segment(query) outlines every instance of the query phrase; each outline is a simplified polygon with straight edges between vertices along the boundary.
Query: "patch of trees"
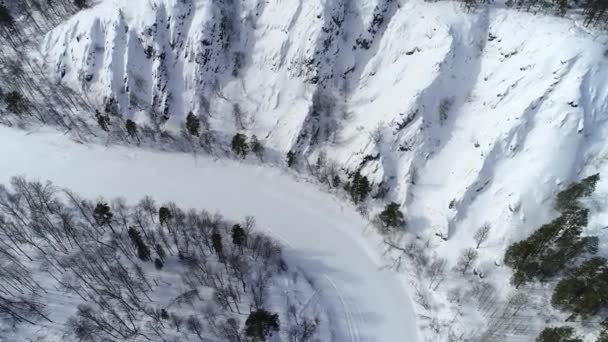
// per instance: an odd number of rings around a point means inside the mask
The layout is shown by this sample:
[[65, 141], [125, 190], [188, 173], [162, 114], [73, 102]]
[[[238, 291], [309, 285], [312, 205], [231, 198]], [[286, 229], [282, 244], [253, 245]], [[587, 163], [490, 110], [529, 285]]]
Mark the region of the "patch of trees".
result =
[[[560, 215], [549, 223], [543, 225], [528, 238], [515, 243], [508, 248], [505, 255], [505, 264], [512, 267], [514, 271], [512, 283], [518, 287], [524, 283], [536, 280], [545, 281], [559, 276], [557, 285], [554, 289], [551, 300], [553, 306], [571, 314], [567, 321], [578, 318], [587, 319], [595, 316], [603, 310], [608, 308], [608, 261], [601, 257], [592, 257], [581, 262], [581, 258], [598, 252], [598, 238], [594, 236], [580, 236], [588, 221], [588, 209], [582, 205], [581, 199], [590, 196], [593, 192], [599, 179], [599, 174], [595, 174], [571, 185], [557, 195], [555, 206]], [[546, 328], [538, 337], [536, 341], [581, 341], [570, 327]]]
[[286, 160], [287, 166], [291, 168], [291, 167], [295, 166], [296, 159], [296, 155], [295, 152], [290, 150], [290, 151], [287, 152], [286, 156]]
[[27, 111], [28, 107], [28, 101], [20, 92], [16, 91], [11, 91], [4, 95], [4, 101], [6, 105], [6, 109], [10, 112], [19, 115], [23, 114]]
[[[46, 294], [59, 288], [78, 299], [77, 310], [67, 323], [65, 335], [80, 341], [119, 340], [151, 340], [166, 341], [179, 339], [196, 340], [265, 341], [269, 336], [278, 334], [286, 327], [286, 334], [305, 332], [309, 340], [316, 337], [315, 313], [302, 314], [303, 308], [293, 304], [293, 311], [298, 313], [297, 324], [288, 319], [282, 327], [278, 314], [267, 310], [273, 285], [279, 278], [297, 278], [295, 273], [286, 277], [287, 268], [283, 260], [281, 246], [271, 238], [255, 230], [255, 221], [251, 218], [236, 224], [204, 211], [184, 211], [171, 202], [159, 206], [147, 196], [136, 205], [130, 207], [121, 199], [91, 202], [67, 190], [56, 189], [51, 183], [29, 182], [21, 178], [12, 178], [10, 189], [0, 185], [0, 317], [0, 327], [7, 323], [37, 325], [42, 321], [53, 322], [45, 305]], [[306, 300], [279, 293], [289, 302], [302, 303]], [[243, 315], [249, 315], [244, 323], [238, 319]], [[304, 329], [299, 325], [306, 321]]]
[[383, 233], [389, 233], [403, 227], [405, 224], [404, 216], [402, 212], [399, 204], [395, 202], [390, 203], [386, 204], [385, 208], [378, 214], [376, 222], [377, 222], [376, 226], [377, 225]]
[[8, 9], [4, 4], [0, 4], [0, 24], [2, 27], [11, 29], [15, 26], [15, 22], [14, 18]]
[[539, 335], [535, 340], [535, 342], [583, 342], [583, 340], [576, 335], [574, 329], [571, 327], [553, 327], [549, 328], [545, 328]]
[[110, 122], [110, 118], [109, 116], [98, 111], [96, 111], [95, 117], [100, 128], [104, 131], [109, 132], [111, 123]]
[[135, 138], [137, 137], [137, 124], [133, 121], [130, 119], [129, 118], [126, 122], [125, 127], [127, 131], [127, 133], [130, 137]]
[[514, 273], [511, 282], [517, 287], [527, 282], [535, 280], [543, 281], [556, 275], [573, 262], [577, 257], [586, 253], [597, 253], [598, 241], [597, 237], [589, 236], [581, 236], [583, 228], [587, 225], [588, 217], [588, 209], [583, 207], [580, 202], [581, 198], [588, 196], [595, 190], [595, 186], [599, 178], [599, 173], [571, 185], [557, 195], [556, 208], [560, 213], [557, 218], [542, 226], [526, 239], [515, 243], [508, 247], [504, 259], [505, 264], [513, 268]]
[[[569, 9], [582, 9], [584, 16], [586, 25], [596, 24], [600, 24], [604, 25], [608, 24], [608, 3], [604, 0], [584, 0], [580, 1], [558, 0], [507, 0], [505, 5], [519, 10], [532, 11], [553, 11], [557, 14], [562, 16], [566, 14]], [[470, 11], [476, 8], [480, 5], [489, 2], [488, 0], [461, 0], [466, 10]]]
[[[86, 6], [86, 0], [55, 0], [51, 1], [45, 0], [23, 0], [18, 2], [15, 6], [6, 6], [4, 3], [0, 4], [0, 26], [10, 26], [14, 34], [20, 34], [23, 29], [24, 24], [38, 33], [45, 33], [50, 29], [66, 19], [77, 11]], [[19, 17], [19, 21], [14, 19]]]
[[[608, 3], [603, 0], [587, 0], [583, 2], [583, 8], [587, 24], [591, 24], [600, 23], [606, 24], [608, 21]], [[566, 1], [560, 1], [560, 3], [564, 3]]]
[[280, 328], [280, 323], [278, 315], [269, 312], [263, 309], [259, 309], [250, 313], [245, 323], [245, 333], [252, 341], [257, 342], [257, 341], [261, 342], [266, 341], [268, 337], [272, 336], [272, 334], [278, 332]]
[[193, 112], [189, 112], [186, 118], [186, 127], [190, 135], [199, 137], [200, 133], [200, 122], [199, 117], [195, 116]]
[[244, 158], [246, 157], [249, 151], [249, 146], [247, 142], [247, 138], [244, 134], [238, 133], [236, 134], [235, 134], [232, 140], [231, 145], [232, 150], [236, 155], [241, 157]]
[[231, 141], [231, 149], [234, 154], [242, 159], [246, 158], [249, 152], [253, 152], [260, 160], [263, 160], [264, 152], [264, 147], [255, 134], [253, 135], [249, 141], [248, 137], [241, 133], [236, 133], [233, 137]]
[[571, 318], [579, 317], [586, 318], [596, 315], [603, 309], [608, 308], [608, 260], [601, 257], [593, 257], [575, 268], [567, 271], [565, 275], [558, 283], [553, 293], [551, 300], [552, 304], [556, 307], [566, 311], [572, 312]]
[[351, 181], [345, 184], [345, 189], [349, 194], [351, 198], [355, 204], [362, 202], [366, 200], [368, 195], [371, 190], [370, 182], [368, 180], [366, 176], [361, 175], [360, 171], [358, 171], [353, 174]]
[[87, 0], [74, 0], [74, 4], [77, 8], [82, 9], [86, 8], [88, 7]]

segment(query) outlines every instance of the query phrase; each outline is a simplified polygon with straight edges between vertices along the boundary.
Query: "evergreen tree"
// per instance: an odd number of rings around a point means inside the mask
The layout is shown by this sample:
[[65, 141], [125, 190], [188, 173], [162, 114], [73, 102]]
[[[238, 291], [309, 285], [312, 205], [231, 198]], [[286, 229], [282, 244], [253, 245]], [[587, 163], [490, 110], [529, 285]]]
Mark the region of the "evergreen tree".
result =
[[253, 135], [251, 139], [251, 144], [250, 142], [251, 147], [251, 151], [261, 160], [263, 159], [264, 149], [263, 145], [261, 143], [258, 139], [256, 135]]
[[472, 10], [476, 9], [478, 6], [478, 0], [464, 0], [464, 6], [466, 10], [470, 12]]
[[362, 176], [358, 170], [353, 177], [353, 179], [349, 187], [349, 191], [352, 199], [354, 203], [357, 203], [365, 201], [370, 191], [370, 185], [368, 180], [366, 176]]
[[137, 126], [135, 122], [129, 119], [127, 119], [126, 124], [126, 129], [128, 134], [132, 137], [136, 137], [137, 135]]
[[157, 258], [154, 261], [155, 267], [157, 270], [161, 270], [162, 269], [164, 265], [161, 259]]
[[245, 323], [245, 335], [255, 342], [261, 342], [266, 341], [268, 337], [272, 336], [273, 333], [279, 332], [280, 328], [280, 321], [277, 314], [273, 314], [263, 309], [259, 309], [250, 313]]
[[560, 16], [564, 16], [566, 14], [568, 7], [568, 0], [553, 0], [555, 7], [556, 5], [557, 12]]
[[192, 112], [189, 112], [186, 119], [186, 127], [190, 135], [195, 136], [199, 136], [200, 134], [200, 121], [198, 117]]
[[233, 137], [231, 145], [232, 149], [232, 150], [235, 154], [244, 158], [246, 157], [249, 148], [247, 143], [247, 139], [245, 135], [238, 133]]
[[583, 340], [577, 337], [572, 327], [554, 327], [552, 328], [545, 328], [539, 335], [535, 340], [535, 342], [583, 342]]
[[600, 257], [595, 257], [586, 261], [578, 267], [568, 273], [557, 285], [554, 290], [552, 297], [552, 304], [560, 309], [572, 312], [574, 316], [581, 316], [584, 318], [594, 315], [602, 309], [608, 308], [608, 261]]
[[385, 228], [396, 228], [401, 227], [404, 223], [404, 218], [403, 214], [400, 209], [400, 205], [394, 202], [391, 202], [386, 205], [384, 209], [379, 215], [378, 217]]
[[106, 115], [111, 116], [120, 116], [119, 111], [119, 106], [118, 102], [114, 96], [107, 98], [104, 101], [104, 111]]
[[339, 187], [341, 183], [341, 179], [340, 179], [339, 175], [335, 175], [332, 180], [332, 183], [333, 187]]
[[99, 225], [103, 225], [108, 224], [110, 223], [113, 216], [111, 212], [111, 208], [109, 207], [107, 203], [99, 202], [96, 206], [94, 210], [94, 217], [96, 221]]
[[212, 242], [212, 246], [217, 255], [221, 258], [223, 257], [223, 248], [222, 237], [220, 233], [216, 231], [214, 231], [211, 237]]
[[172, 218], [172, 214], [169, 208], [163, 206], [159, 208], [159, 220], [160, 224], [165, 224]]
[[587, 25], [607, 20], [606, 15], [607, 10], [608, 12], [608, 2], [604, 0], [586, 0], [584, 3], [584, 13], [586, 18], [585, 22]]
[[82, 9], [86, 8], [88, 7], [87, 2], [87, 0], [74, 0], [74, 3], [77, 8]]
[[161, 313], [160, 314], [161, 318], [166, 320], [170, 318], [170, 316], [166, 309], [161, 309]]
[[131, 240], [132, 244], [136, 247], [137, 251], [138, 258], [142, 260], [142, 261], [146, 261], [150, 260], [151, 253], [149, 247], [145, 243], [140, 233], [131, 226], [128, 230], [128, 234]]
[[11, 91], [6, 94], [4, 98], [7, 108], [7, 110], [15, 114], [22, 114], [27, 110], [28, 106], [28, 101], [19, 92], [15, 91]]
[[556, 209], [562, 212], [565, 210], [575, 210], [579, 208], [579, 199], [591, 195], [595, 190], [596, 185], [600, 178], [600, 174], [595, 174], [585, 178], [579, 182], [575, 182], [568, 187], [557, 195]]
[[95, 116], [97, 120], [98, 125], [105, 131], [108, 132], [109, 130], [110, 120], [109, 116], [101, 114], [99, 111], [96, 111], [96, 115]]
[[8, 9], [4, 4], [0, 4], [0, 25], [7, 27], [11, 29], [14, 28], [15, 22], [13, 17]]
[[582, 197], [588, 196], [595, 190], [595, 186], [600, 176], [596, 174], [571, 185], [557, 195], [556, 208], [562, 214], [549, 223], [543, 225], [529, 237], [522, 241], [517, 242], [508, 247], [504, 257], [505, 264], [515, 269], [512, 281], [517, 287], [524, 283], [535, 279], [544, 280], [561, 272], [571, 260], [584, 253], [593, 253], [597, 251], [598, 241], [596, 237], [581, 237], [582, 231], [588, 221], [588, 209], [582, 207], [579, 201]]
[[287, 166], [291, 168], [294, 164], [296, 159], [296, 156], [294, 152], [292, 151], [288, 151], [286, 155]]
[[245, 246], [247, 238], [245, 230], [239, 225], [237, 224], [232, 227], [232, 232], [231, 230], [232, 236], [232, 241], [234, 245], [239, 247], [242, 251], [242, 247]]

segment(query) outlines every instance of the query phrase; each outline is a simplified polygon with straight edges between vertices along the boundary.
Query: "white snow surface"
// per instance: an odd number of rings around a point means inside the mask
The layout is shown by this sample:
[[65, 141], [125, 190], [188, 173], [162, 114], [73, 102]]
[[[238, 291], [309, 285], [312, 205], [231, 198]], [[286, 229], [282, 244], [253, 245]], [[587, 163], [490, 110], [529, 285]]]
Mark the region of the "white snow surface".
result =
[[336, 341], [417, 341], [416, 318], [402, 276], [389, 270], [383, 270], [380, 256], [362, 235], [366, 224], [350, 205], [340, 203], [332, 196], [275, 169], [183, 154], [174, 154], [117, 147], [87, 146], [72, 141], [66, 136], [54, 131], [44, 131], [29, 135], [17, 130], [0, 127], [0, 143], [3, 147], [0, 159], [0, 182], [7, 184], [11, 176], [22, 175], [29, 179], [50, 180], [57, 186], [69, 188], [85, 197], [94, 198], [101, 196], [108, 198], [123, 197], [133, 204], [147, 194], [160, 201], [172, 201], [185, 208], [202, 208], [218, 211], [230, 219], [241, 219], [248, 215], [254, 215], [259, 227], [267, 228], [269, 233], [285, 245], [284, 254], [289, 265], [299, 268], [314, 280], [320, 296], [336, 323]]
[[[497, 3], [466, 14], [458, 3], [391, 0], [188, 1], [172, 0], [139, 1], [103, 0], [92, 8], [80, 12], [48, 34], [41, 48], [51, 78], [82, 92], [100, 108], [104, 98], [116, 97], [122, 113], [140, 123], [148, 122], [148, 111], [166, 111], [170, 118], [163, 128], [178, 131], [190, 110], [209, 123], [209, 129], [230, 137], [236, 132], [257, 135], [270, 150], [302, 152], [313, 165], [320, 150], [349, 172], [358, 169], [370, 178], [375, 190], [381, 184], [389, 190], [387, 199], [401, 203], [412, 232], [431, 235], [439, 233], [456, 241], [471, 239], [471, 228], [485, 221], [497, 222], [492, 239], [496, 242], [522, 238], [550, 214], [538, 210], [538, 204], [550, 198], [558, 185], [578, 179], [581, 173], [598, 171], [603, 164], [608, 106], [608, 66], [604, 53], [604, 37], [584, 28], [576, 20], [509, 10]], [[530, 225], [510, 230], [525, 217]], [[369, 49], [360, 48], [356, 40], [367, 40]], [[510, 204], [522, 208], [517, 214], [508, 209]], [[488, 208], [484, 205], [489, 201], [501, 204]], [[365, 156], [379, 156], [365, 162]]]
[[[41, 47], [50, 78], [82, 92], [98, 109], [110, 95], [117, 99], [122, 114], [142, 124], [148, 121], [146, 113], [166, 110], [170, 117], [164, 129], [178, 131], [190, 109], [206, 121], [210, 129], [230, 138], [236, 132], [257, 135], [270, 150], [301, 152], [313, 165], [322, 150], [348, 173], [358, 169], [373, 182], [374, 193], [381, 184], [389, 189], [385, 201], [398, 201], [407, 219], [408, 229], [453, 267], [462, 248], [474, 246], [473, 234], [485, 221], [492, 224], [490, 238], [481, 248], [477, 268], [503, 299], [511, 292], [509, 269], [501, 266], [506, 246], [525, 237], [555, 215], [551, 205], [555, 194], [569, 183], [597, 172], [608, 178], [608, 120], [608, 67], [605, 36], [582, 26], [577, 19], [513, 11], [497, 3], [466, 14], [458, 3], [415, 0], [245, 0], [241, 1], [101, 0], [92, 8], [84, 10], [50, 32]], [[382, 262], [375, 251], [359, 234], [365, 224], [351, 208], [272, 169], [248, 165], [240, 169], [233, 162], [149, 152], [119, 148], [83, 147], [50, 133], [26, 138], [2, 129], [16, 140], [8, 141], [19, 162], [1, 171], [7, 177], [15, 172], [51, 179], [86, 195], [124, 195], [135, 200], [145, 193], [186, 206], [216, 207], [230, 216], [255, 215], [264, 226], [286, 229], [279, 232], [296, 252], [291, 256], [336, 282], [324, 281], [326, 290], [342, 296], [330, 296], [334, 307], [342, 308], [343, 330], [354, 338], [399, 339], [416, 331], [413, 314], [399, 276], [377, 271]], [[456, 334], [468, 336], [485, 329], [489, 319], [474, 310], [456, 308], [445, 300], [447, 289], [470, 286], [473, 281], [452, 273], [439, 289], [428, 310], [416, 306], [417, 314], [439, 320]], [[554, 311], [548, 303], [552, 284], [532, 288], [538, 300], [520, 325], [532, 326], [517, 337], [501, 336], [499, 340], [530, 341], [546, 324], [563, 324], [564, 314]], [[600, 255], [608, 256], [607, 213], [608, 184], [602, 179], [592, 199], [590, 223], [584, 234], [600, 236]], [[445, 328], [438, 337], [431, 334], [427, 341], [448, 341]], [[596, 327], [591, 325], [582, 329], [592, 337]], [[282, 205], [297, 208], [297, 216]], [[83, 175], [99, 175], [93, 181]]]

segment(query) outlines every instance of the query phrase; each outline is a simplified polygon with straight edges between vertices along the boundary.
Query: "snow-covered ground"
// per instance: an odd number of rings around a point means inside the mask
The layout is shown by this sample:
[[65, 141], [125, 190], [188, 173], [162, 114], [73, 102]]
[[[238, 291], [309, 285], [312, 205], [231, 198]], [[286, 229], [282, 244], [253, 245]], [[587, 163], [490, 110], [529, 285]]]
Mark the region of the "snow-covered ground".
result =
[[[429, 310], [416, 305], [417, 314], [450, 327], [459, 336], [473, 336], [491, 322], [495, 307], [483, 308], [471, 298], [457, 304], [449, 303], [448, 292], [455, 288], [470, 290], [481, 283], [493, 285], [498, 308], [512, 293], [509, 269], [501, 265], [506, 246], [523, 238], [553, 216], [552, 198], [568, 183], [597, 172], [603, 177], [591, 201], [592, 212], [585, 234], [600, 236], [600, 255], [608, 254], [606, 199], [608, 192], [608, 145], [604, 144], [608, 131], [608, 64], [606, 60], [606, 36], [582, 25], [575, 19], [506, 9], [500, 1], [467, 14], [457, 2], [412, 0], [189, 1], [165, 0], [148, 1], [102, 0], [95, 7], [80, 12], [47, 34], [38, 57], [52, 81], [81, 92], [92, 108], [102, 109], [104, 98], [116, 97], [120, 114], [141, 124], [150, 123], [149, 112], [166, 110], [170, 118], [161, 129], [176, 132], [191, 109], [209, 130], [223, 138], [216, 142], [226, 149], [234, 132], [257, 135], [269, 151], [280, 151], [280, 164], [286, 151], [294, 150], [313, 164], [321, 150], [345, 173], [359, 170], [372, 181], [374, 193], [383, 186], [389, 190], [383, 201], [397, 201], [406, 217], [410, 237], [417, 236], [430, 255], [446, 258], [451, 269], [463, 247], [474, 247], [473, 234], [486, 221], [492, 225], [489, 239], [479, 250], [480, 256], [475, 268], [484, 274], [484, 280], [452, 272], [429, 300]], [[292, 258], [310, 266], [317, 263], [332, 265], [319, 276], [327, 292], [343, 294], [331, 297], [334, 305], [349, 314], [342, 315], [344, 331], [354, 333], [361, 320], [372, 330], [363, 329], [361, 335], [376, 336], [371, 330], [387, 331], [382, 337], [400, 339], [398, 328], [416, 331], [408, 298], [391, 298], [403, 279], [377, 270], [382, 263], [371, 240], [360, 237], [365, 224], [350, 207], [273, 169], [182, 155], [147, 152], [134, 149], [76, 145], [53, 133], [23, 137], [19, 132], [2, 129], [8, 147], [23, 161], [2, 169], [5, 178], [15, 172], [51, 179], [86, 195], [124, 195], [135, 200], [147, 192], [160, 200], [172, 199], [184, 206], [216, 207], [234, 218], [253, 213], [265, 227], [282, 226], [285, 243], [307, 253], [291, 253]], [[511, 325], [524, 327], [516, 337], [511, 330], [496, 339], [529, 341], [545, 324], [563, 324], [564, 314], [553, 310], [547, 301], [552, 283], [522, 289], [535, 299], [527, 312]], [[389, 278], [394, 290], [373, 286], [377, 278]], [[409, 274], [414, 287], [428, 288], [421, 275]], [[350, 271], [360, 271], [363, 282], [340, 279]], [[77, 113], [96, 126], [91, 109]], [[357, 246], [359, 250], [340, 258], [337, 252]], [[447, 340], [444, 328], [439, 339], [431, 333], [428, 341]], [[306, 219], [285, 209], [282, 204], [296, 208]], [[381, 203], [369, 201], [373, 212]], [[345, 231], [348, 237], [327, 235]], [[367, 257], [368, 267], [357, 264]], [[74, 177], [72, 169], [87, 177]], [[337, 292], [325, 275], [337, 284]], [[123, 122], [113, 118], [115, 128]], [[46, 148], [56, 152], [47, 157]], [[585, 331], [597, 329], [592, 323]]]
[[[282, 154], [293, 149], [314, 164], [320, 151], [348, 173], [359, 169], [371, 180], [374, 190], [387, 189], [386, 199], [401, 203], [411, 230], [426, 236], [441, 234], [457, 244], [472, 238], [471, 228], [488, 221], [497, 223], [491, 239], [498, 244], [524, 237], [550, 214], [537, 207], [551, 197], [557, 184], [573, 181], [591, 164], [589, 173], [598, 171], [603, 161], [608, 95], [608, 65], [604, 56], [606, 37], [571, 19], [505, 9], [500, 1], [467, 14], [457, 1], [427, 2], [420, 0], [246, 1], [231, 3], [165, 0], [150, 2], [107, 0], [79, 13], [47, 34], [42, 46], [43, 59], [52, 80], [82, 92], [94, 107], [102, 108], [104, 98], [116, 97], [120, 114], [144, 125], [151, 111], [164, 111], [170, 117], [162, 129], [179, 131], [189, 110], [199, 116], [209, 130], [229, 138], [236, 132], [256, 135], [266, 147]], [[485, 204], [490, 200], [501, 204], [488, 209]], [[510, 229], [525, 219], [522, 229]]]
[[379, 255], [363, 236], [366, 224], [350, 205], [340, 203], [333, 197], [316, 189], [305, 182], [296, 180], [276, 169], [188, 155], [146, 151], [119, 147], [87, 146], [73, 142], [66, 136], [53, 131], [43, 131], [30, 134], [0, 126], [0, 143], [2, 150], [0, 161], [0, 182], [7, 183], [12, 175], [23, 175], [30, 179], [50, 180], [57, 186], [68, 187], [86, 197], [102, 196], [109, 198], [121, 196], [133, 202], [148, 194], [160, 201], [173, 201], [186, 208], [203, 208], [220, 211], [229, 218], [241, 219], [247, 215], [254, 215], [260, 227], [265, 227], [271, 235], [279, 239], [286, 245], [285, 256], [290, 265], [298, 267], [314, 279], [321, 298], [336, 318], [339, 341], [417, 341], [416, 317], [402, 276], [389, 270], [381, 270], [383, 263]]

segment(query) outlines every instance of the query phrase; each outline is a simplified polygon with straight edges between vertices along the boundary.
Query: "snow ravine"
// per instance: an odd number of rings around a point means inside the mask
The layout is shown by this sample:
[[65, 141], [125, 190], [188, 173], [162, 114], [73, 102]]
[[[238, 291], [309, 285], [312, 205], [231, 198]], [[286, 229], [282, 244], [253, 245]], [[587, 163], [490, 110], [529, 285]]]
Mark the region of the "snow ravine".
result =
[[160, 201], [174, 201], [180, 206], [220, 211], [230, 218], [238, 219], [254, 214], [259, 226], [268, 228], [270, 233], [285, 244], [285, 257], [290, 264], [300, 268], [315, 280], [316, 284], [321, 290], [320, 297], [332, 311], [338, 325], [336, 341], [417, 341], [417, 336], [414, 311], [403, 282], [398, 274], [389, 270], [381, 270], [382, 262], [377, 253], [361, 235], [366, 224], [350, 205], [339, 204], [331, 195], [318, 191], [313, 186], [297, 181], [275, 169], [226, 161], [215, 161], [206, 157], [137, 150], [120, 147], [87, 146], [75, 143], [59, 133], [48, 131], [27, 135], [20, 131], [0, 126], [0, 139], [3, 149], [0, 171], [0, 182], [7, 183], [12, 175], [23, 175], [30, 179], [50, 180], [58, 186], [67, 187], [87, 197], [103, 196], [107, 198], [121, 196], [132, 202], [147, 194]]

